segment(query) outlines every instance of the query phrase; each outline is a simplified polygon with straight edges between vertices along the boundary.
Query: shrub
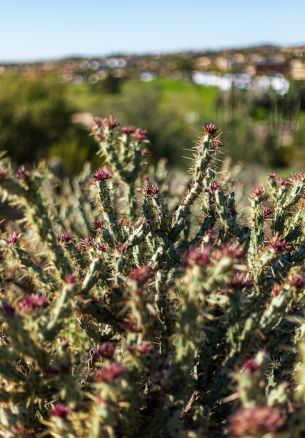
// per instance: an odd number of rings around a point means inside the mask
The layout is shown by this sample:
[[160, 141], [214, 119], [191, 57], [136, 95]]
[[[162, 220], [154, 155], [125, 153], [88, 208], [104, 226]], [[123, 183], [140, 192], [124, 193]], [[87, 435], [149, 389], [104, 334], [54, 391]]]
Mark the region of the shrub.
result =
[[77, 179], [60, 181], [42, 164], [32, 170], [22, 167], [14, 170], [8, 160], [3, 159], [0, 175], [2, 197], [23, 211], [23, 217], [18, 223], [7, 220], [1, 243], [1, 343], [0, 347], [1, 403], [1, 431], [5, 436], [102, 437], [163, 437], [260, 436], [297, 437], [305, 433], [304, 411], [305, 407], [304, 276], [305, 237], [304, 216], [304, 197], [305, 175], [299, 174], [287, 180], [277, 179], [275, 174], [269, 175], [269, 190], [258, 186], [250, 196], [249, 215], [242, 218], [238, 213], [228, 177], [216, 172], [222, 145], [215, 124], [206, 124], [195, 148], [190, 178], [182, 195], [176, 180], [168, 177], [164, 168], [150, 169], [148, 164], [146, 131], [125, 126], [120, 130], [116, 119], [97, 119], [93, 130], [104, 166], [93, 173], [88, 165]]
[[46, 157], [51, 149], [64, 159], [68, 150], [77, 145], [81, 152], [80, 157], [74, 157], [76, 168], [84, 164], [83, 155], [94, 154], [94, 146], [88, 139], [86, 131], [83, 127], [72, 123], [72, 116], [75, 112], [75, 108], [70, 104], [67, 94], [67, 89], [65, 85], [60, 83], [56, 77], [35, 78], [26, 79], [15, 74], [5, 74], [0, 79], [1, 86], [0, 95], [0, 150], [8, 151], [15, 161], [22, 163], [29, 163]]

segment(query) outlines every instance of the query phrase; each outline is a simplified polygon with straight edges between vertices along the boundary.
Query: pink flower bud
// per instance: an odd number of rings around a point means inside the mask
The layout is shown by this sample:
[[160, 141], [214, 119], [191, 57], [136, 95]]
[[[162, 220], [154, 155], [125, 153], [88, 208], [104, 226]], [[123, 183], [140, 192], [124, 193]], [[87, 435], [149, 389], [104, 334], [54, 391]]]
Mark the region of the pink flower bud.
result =
[[93, 359], [96, 360], [100, 359], [101, 358], [112, 359], [114, 355], [115, 351], [115, 348], [112, 342], [105, 342], [96, 347], [93, 352]]
[[9, 245], [13, 245], [20, 239], [21, 235], [22, 234], [16, 231], [13, 231], [13, 232], [9, 237], [7, 240], [7, 242]]
[[222, 185], [219, 183], [215, 181], [211, 183], [209, 187], [210, 191], [218, 191], [222, 189]]
[[280, 186], [285, 187], [289, 187], [291, 184], [291, 182], [282, 178], [280, 178], [279, 181], [278, 180]]
[[234, 243], [228, 243], [224, 245], [216, 250], [214, 256], [216, 260], [219, 260], [223, 258], [223, 257], [227, 257], [233, 259], [239, 259], [243, 257], [245, 253], [245, 252], [244, 248], [240, 245], [236, 243], [232, 242]]
[[253, 358], [248, 360], [244, 363], [243, 367], [245, 370], [251, 373], [253, 373], [260, 368], [259, 364], [257, 363], [255, 359], [254, 360]]
[[95, 181], [104, 181], [110, 179], [112, 177], [111, 175], [106, 169], [100, 168], [95, 172], [94, 177]]
[[98, 249], [100, 252], [104, 253], [107, 252], [108, 248], [106, 244], [102, 243], [98, 246], [97, 250]]
[[67, 420], [68, 415], [71, 413], [71, 408], [63, 404], [60, 404], [60, 403], [56, 405], [51, 412], [51, 415], [57, 417], [58, 417], [64, 420]]
[[112, 130], [119, 126], [119, 121], [111, 116], [109, 117], [104, 119], [103, 121], [103, 125], [107, 127]]
[[253, 279], [250, 275], [238, 272], [230, 279], [228, 285], [232, 288], [243, 288], [250, 289], [253, 285]]
[[115, 363], [113, 364], [112, 364], [107, 367], [102, 368], [97, 371], [95, 375], [95, 379], [97, 382], [101, 382], [110, 383], [122, 376], [126, 373], [127, 369], [120, 364], [116, 363]]
[[29, 310], [34, 310], [45, 307], [47, 304], [47, 300], [48, 302], [46, 295], [41, 293], [37, 293], [39, 294], [32, 294], [20, 301], [19, 304], [20, 309]]
[[144, 193], [149, 196], [157, 196], [159, 193], [159, 189], [157, 185], [152, 183], [147, 183], [145, 187], [144, 185]]
[[300, 290], [304, 288], [305, 286], [305, 276], [300, 274], [294, 274], [296, 275], [292, 275], [289, 279], [289, 284], [293, 287], [294, 287], [298, 290]]
[[121, 129], [122, 134], [130, 135], [135, 132], [135, 128], [131, 126], [123, 126]]
[[0, 170], [0, 181], [3, 181], [7, 176], [8, 175], [8, 171], [5, 169], [1, 167]]
[[97, 135], [95, 136], [97, 141], [102, 142], [105, 140], [105, 136], [103, 132], [99, 132], [95, 134]]
[[304, 181], [305, 181], [305, 172], [304, 172], [297, 174], [293, 175], [290, 179], [291, 182]]
[[143, 341], [139, 348], [139, 351], [141, 355], [146, 355], [148, 353], [152, 350], [152, 346], [150, 342], [144, 341]]
[[272, 208], [265, 207], [267, 208], [264, 208], [262, 212], [262, 216], [263, 220], [267, 219], [271, 214], [272, 216], [273, 210]]
[[66, 232], [62, 233], [59, 237], [58, 235], [58, 241], [62, 243], [69, 243], [72, 239], [73, 237], [71, 232]]
[[281, 291], [281, 286], [278, 284], [274, 284], [271, 291], [272, 296], [274, 296], [274, 297], [278, 296]]
[[210, 247], [206, 246], [204, 248], [192, 247], [191, 247], [186, 255], [185, 262], [187, 266], [192, 267], [197, 266], [204, 267], [211, 263], [211, 251]]
[[121, 324], [121, 326], [126, 332], [135, 333], [138, 331], [137, 328], [137, 326], [135, 320], [131, 317], [129, 318], [124, 320]]
[[143, 141], [147, 139], [148, 132], [145, 130], [143, 130], [139, 128], [137, 128], [134, 133], [134, 138], [138, 141]]
[[268, 433], [274, 433], [280, 429], [285, 420], [284, 416], [279, 409], [266, 406], [257, 406], [255, 407], [239, 409], [235, 415], [231, 418], [229, 430], [231, 434], [238, 437], [255, 436], [262, 436]]
[[140, 267], [133, 269], [129, 274], [129, 278], [134, 281], [139, 285], [137, 286], [143, 286], [148, 280], [151, 276], [152, 274], [152, 270], [150, 266], [148, 265], [144, 265]]
[[97, 230], [103, 228], [104, 223], [103, 222], [102, 220], [98, 219], [96, 219], [95, 222], [94, 226], [95, 230]]
[[263, 186], [261, 186], [257, 187], [252, 193], [252, 195], [254, 198], [258, 198], [262, 196], [263, 195], [265, 195], [265, 190]]
[[27, 432], [31, 432], [29, 430], [27, 431], [25, 427], [20, 423], [18, 422], [14, 427], [13, 425], [12, 431], [15, 435], [13, 436], [20, 437], [25, 436]]
[[26, 166], [21, 166], [16, 170], [15, 175], [15, 176], [17, 179], [21, 179], [27, 182], [29, 180], [30, 174], [31, 174], [29, 170], [24, 167]]
[[92, 120], [94, 120], [95, 126], [97, 128], [101, 128], [103, 125], [103, 120], [100, 118], [96, 117]]
[[76, 278], [73, 274], [70, 274], [66, 276], [66, 283], [70, 285], [75, 285], [77, 283], [77, 279]]
[[116, 250], [119, 254], [123, 254], [125, 252], [126, 248], [126, 243], [120, 243], [116, 246], [115, 250], [116, 248]]
[[119, 220], [119, 224], [124, 227], [129, 227], [131, 224], [129, 220], [125, 218]]
[[216, 124], [212, 122], [209, 122], [203, 125], [203, 129], [204, 133], [209, 135], [213, 137], [216, 133], [217, 132], [217, 128]]
[[217, 138], [214, 138], [212, 144], [213, 142], [213, 147], [216, 149], [222, 148], [224, 146], [221, 140]]
[[269, 248], [271, 249], [277, 254], [288, 249], [288, 247], [286, 241], [277, 234], [269, 238]]
[[88, 250], [94, 247], [95, 242], [93, 237], [91, 236], [85, 236], [84, 238], [80, 239], [80, 241], [78, 245], [79, 246], [81, 250]]

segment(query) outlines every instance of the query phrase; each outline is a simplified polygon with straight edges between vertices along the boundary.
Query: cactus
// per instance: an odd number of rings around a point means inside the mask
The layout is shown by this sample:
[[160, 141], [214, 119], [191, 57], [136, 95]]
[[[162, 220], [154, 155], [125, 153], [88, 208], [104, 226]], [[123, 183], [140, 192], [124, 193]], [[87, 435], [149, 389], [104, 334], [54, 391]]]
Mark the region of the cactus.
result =
[[60, 181], [43, 163], [32, 169], [14, 168], [9, 159], [1, 157], [0, 182], [1, 199], [21, 211], [21, 220], [13, 221], [8, 218], [2, 226], [0, 311], [1, 331], [0, 356], [0, 426], [1, 436], [44, 436], [78, 438], [155, 437], [267, 436], [282, 437], [301, 437], [305, 433], [304, 332], [305, 288], [305, 174], [298, 174], [285, 181], [269, 174], [269, 188], [259, 187], [251, 192], [247, 217], [238, 212], [229, 177], [217, 172], [222, 146], [218, 129], [214, 123], [206, 123], [195, 147], [189, 177], [183, 194], [178, 194], [162, 162], [156, 169], [149, 164], [147, 131], [126, 126], [120, 129], [116, 119], [96, 119], [92, 132], [99, 145], [102, 167], [94, 172], [88, 164], [78, 178]]

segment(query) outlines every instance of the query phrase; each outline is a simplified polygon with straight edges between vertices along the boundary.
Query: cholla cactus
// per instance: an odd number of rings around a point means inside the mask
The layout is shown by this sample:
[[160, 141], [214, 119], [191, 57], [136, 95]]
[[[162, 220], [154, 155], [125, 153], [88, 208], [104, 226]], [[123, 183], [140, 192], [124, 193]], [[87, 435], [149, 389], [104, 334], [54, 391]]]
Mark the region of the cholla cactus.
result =
[[305, 242], [304, 173], [285, 181], [269, 175], [269, 190], [260, 186], [250, 195], [249, 216], [240, 218], [228, 177], [217, 179], [217, 164], [222, 145], [217, 128], [213, 123], [206, 124], [194, 150], [194, 157], [184, 194], [178, 196], [162, 165], [156, 170], [149, 168], [147, 131], [130, 127], [121, 128], [115, 119], [97, 119], [93, 131], [98, 143], [103, 166], [93, 173], [88, 165], [77, 179], [60, 181], [42, 164], [32, 170], [21, 167], [15, 171], [7, 159], [2, 159], [0, 182], [2, 199], [22, 212], [20, 221], [5, 221], [1, 242], [1, 328], [0, 365], [1, 387], [0, 432], [4, 437], [25, 436], [80, 437], [169, 437], [254, 436], [301, 437], [305, 430], [304, 413], [304, 335], [305, 281], [304, 272]]

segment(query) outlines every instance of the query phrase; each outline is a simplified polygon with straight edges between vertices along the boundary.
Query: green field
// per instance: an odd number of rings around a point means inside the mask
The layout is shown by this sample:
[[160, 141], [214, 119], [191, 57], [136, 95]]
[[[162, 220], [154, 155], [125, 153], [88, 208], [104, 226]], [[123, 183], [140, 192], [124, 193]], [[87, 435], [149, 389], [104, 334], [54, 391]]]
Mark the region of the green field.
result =
[[215, 87], [204, 87], [184, 81], [166, 78], [161, 78], [146, 83], [138, 81], [129, 81], [123, 84], [122, 91], [120, 95], [106, 95], [96, 94], [93, 87], [88, 83], [73, 85], [69, 85], [68, 94], [71, 102], [81, 111], [99, 113], [109, 106], [113, 106], [121, 100], [122, 95], [128, 95], [136, 89], [140, 89], [145, 92], [158, 89], [161, 94], [160, 104], [163, 110], [177, 111], [182, 115], [188, 113], [198, 114], [199, 117], [215, 118], [217, 113], [216, 106], [216, 102], [219, 92]]

